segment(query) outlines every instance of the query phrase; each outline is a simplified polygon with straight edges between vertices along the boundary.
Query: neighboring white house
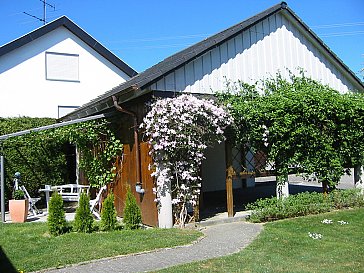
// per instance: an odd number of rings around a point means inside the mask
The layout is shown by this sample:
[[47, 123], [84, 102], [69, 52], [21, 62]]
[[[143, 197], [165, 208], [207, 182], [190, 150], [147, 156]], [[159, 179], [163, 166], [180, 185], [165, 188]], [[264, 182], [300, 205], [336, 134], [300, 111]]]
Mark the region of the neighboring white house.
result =
[[[173, 95], [177, 92], [190, 92], [196, 94], [211, 94], [215, 91], [224, 90], [226, 80], [241, 81], [252, 83], [261, 79], [274, 76], [279, 70], [284, 76], [288, 76], [287, 68], [294, 73], [298, 73], [297, 68], [304, 68], [306, 76], [322, 82], [341, 92], [351, 91], [364, 92], [364, 86], [361, 81], [286, 4], [282, 2], [256, 15], [169, 57], [126, 82], [116, 87], [64, 117], [65, 121], [89, 116], [113, 110], [113, 104], [112, 95], [116, 97], [119, 104], [125, 105], [128, 110], [138, 110], [137, 103], [151, 98], [147, 95], [162, 96]], [[225, 147], [222, 145], [208, 151], [207, 158], [202, 167], [202, 192], [226, 190], [226, 182]], [[158, 211], [159, 223], [161, 227], [170, 227], [172, 214], [171, 204], [162, 204]], [[241, 181], [235, 180], [233, 188], [241, 188], [245, 186], [254, 186], [254, 181]], [[129, 178], [128, 182], [132, 185], [136, 182]]]
[[117, 57], [65, 16], [63, 16], [11, 42], [0, 47], [0, 117], [28, 116], [33, 117], [50, 117], [57, 118], [63, 116], [78, 107], [117, 85], [129, 79], [137, 74], [134, 70]]

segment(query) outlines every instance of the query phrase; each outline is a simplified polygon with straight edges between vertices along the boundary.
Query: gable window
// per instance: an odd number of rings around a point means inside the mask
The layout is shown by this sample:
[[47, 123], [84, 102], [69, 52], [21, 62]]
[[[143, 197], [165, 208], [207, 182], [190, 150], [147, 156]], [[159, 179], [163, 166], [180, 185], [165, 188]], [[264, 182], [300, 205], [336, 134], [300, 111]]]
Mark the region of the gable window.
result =
[[45, 52], [46, 60], [46, 80], [64, 81], [79, 82], [79, 54], [58, 53], [54, 52]]
[[71, 106], [59, 105], [58, 108], [58, 118], [60, 118], [70, 113], [78, 108], [80, 106]]

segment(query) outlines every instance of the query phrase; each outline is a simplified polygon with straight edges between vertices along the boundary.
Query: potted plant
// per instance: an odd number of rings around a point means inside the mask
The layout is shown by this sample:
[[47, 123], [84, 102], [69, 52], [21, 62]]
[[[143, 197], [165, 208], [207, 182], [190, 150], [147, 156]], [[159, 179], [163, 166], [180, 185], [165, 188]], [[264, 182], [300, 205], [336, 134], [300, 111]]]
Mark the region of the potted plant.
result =
[[9, 201], [9, 210], [11, 221], [15, 223], [22, 223], [26, 221], [27, 219], [28, 212], [28, 208], [29, 204], [27, 199], [24, 196], [24, 192], [21, 190], [15, 190], [13, 194], [13, 199]]

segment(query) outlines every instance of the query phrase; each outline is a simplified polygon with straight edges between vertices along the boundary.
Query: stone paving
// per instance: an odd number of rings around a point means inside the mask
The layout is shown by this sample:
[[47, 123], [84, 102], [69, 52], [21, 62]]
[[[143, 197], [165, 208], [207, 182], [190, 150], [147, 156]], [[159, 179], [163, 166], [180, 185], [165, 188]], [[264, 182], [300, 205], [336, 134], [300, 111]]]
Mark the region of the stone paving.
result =
[[95, 273], [114, 272], [143, 272], [165, 268], [180, 264], [203, 260], [228, 255], [237, 252], [248, 245], [261, 231], [263, 227], [262, 225], [249, 223], [243, 221], [224, 223], [205, 227], [202, 231], [206, 237], [191, 245], [173, 248], [163, 249], [145, 253], [123, 256], [107, 259], [103, 259], [86, 263], [53, 270], [43, 271], [41, 272], [58, 273], [87, 273], [91, 272]]

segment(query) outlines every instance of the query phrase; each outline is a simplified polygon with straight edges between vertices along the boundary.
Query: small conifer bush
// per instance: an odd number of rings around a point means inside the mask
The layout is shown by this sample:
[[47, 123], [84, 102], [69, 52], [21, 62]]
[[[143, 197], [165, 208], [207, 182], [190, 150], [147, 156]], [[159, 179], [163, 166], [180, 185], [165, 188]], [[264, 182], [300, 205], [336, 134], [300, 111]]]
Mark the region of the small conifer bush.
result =
[[101, 215], [100, 229], [106, 231], [111, 231], [115, 229], [116, 228], [117, 220], [116, 216], [117, 216], [116, 210], [114, 204], [114, 196], [111, 192], [103, 202], [102, 206]]
[[47, 222], [48, 228], [51, 235], [57, 236], [67, 232], [68, 231], [68, 227], [67, 222], [65, 218], [65, 212], [63, 208], [63, 200], [61, 196], [55, 191], [52, 195], [52, 196], [49, 202], [49, 208]]
[[80, 196], [78, 207], [77, 206], [75, 218], [74, 225], [73, 227], [75, 231], [80, 232], [91, 233], [93, 229], [93, 224], [94, 222], [92, 214], [89, 207], [89, 203], [90, 199], [86, 193], [82, 193]]
[[135, 196], [132, 194], [130, 188], [129, 188], [127, 192], [124, 210], [124, 215], [123, 222], [125, 226], [125, 229], [139, 229], [142, 222], [141, 211], [138, 205], [137, 205]]

